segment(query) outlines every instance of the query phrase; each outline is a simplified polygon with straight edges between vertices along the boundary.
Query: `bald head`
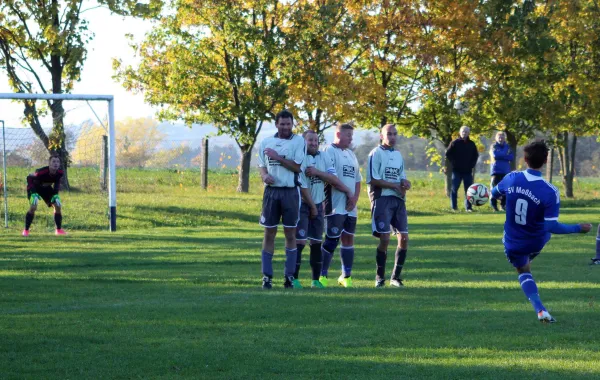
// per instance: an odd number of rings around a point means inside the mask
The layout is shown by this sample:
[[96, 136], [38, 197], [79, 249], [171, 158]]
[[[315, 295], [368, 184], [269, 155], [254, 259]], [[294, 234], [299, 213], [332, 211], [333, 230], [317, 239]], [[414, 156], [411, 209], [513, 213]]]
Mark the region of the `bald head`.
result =
[[394, 147], [396, 143], [397, 139], [397, 131], [395, 125], [391, 124], [385, 124], [381, 129], [380, 135], [381, 143], [384, 146], [390, 148]]

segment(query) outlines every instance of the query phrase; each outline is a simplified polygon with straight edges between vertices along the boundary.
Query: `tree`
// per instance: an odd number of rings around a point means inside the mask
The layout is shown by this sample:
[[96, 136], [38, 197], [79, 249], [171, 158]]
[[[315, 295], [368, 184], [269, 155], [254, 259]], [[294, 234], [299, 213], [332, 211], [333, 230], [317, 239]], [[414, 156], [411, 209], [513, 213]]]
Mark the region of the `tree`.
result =
[[537, 11], [548, 19], [549, 36], [555, 41], [555, 46], [547, 57], [546, 69], [549, 79], [542, 88], [548, 94], [549, 100], [542, 109], [541, 120], [541, 128], [547, 133], [555, 137], [557, 151], [561, 169], [564, 188], [566, 197], [573, 197], [573, 180], [575, 176], [575, 160], [578, 137], [598, 132], [600, 105], [600, 8], [597, 1], [590, 0], [575, 2], [553, 2], [546, 5], [539, 4]]
[[284, 29], [286, 38], [285, 47], [287, 58], [285, 68], [285, 74], [288, 85], [287, 96], [288, 107], [296, 116], [302, 129], [312, 129], [320, 135], [338, 120], [350, 120], [354, 114], [356, 99], [361, 90], [357, 88], [353, 75], [353, 67], [360, 52], [354, 48], [361, 28], [351, 16], [346, 6], [347, 0], [304, 0], [292, 3], [289, 13], [289, 19]]
[[162, 120], [182, 120], [188, 124], [197, 123], [213, 123], [218, 129], [218, 133], [233, 137], [242, 153], [239, 174], [238, 191], [247, 192], [249, 188], [249, 174], [252, 150], [264, 122], [272, 119], [275, 112], [285, 100], [286, 85], [280, 74], [280, 67], [286, 58], [282, 28], [285, 12], [284, 6], [277, 0], [233, 2], [223, 1], [178, 0], [173, 3], [171, 11], [162, 16], [158, 25], [148, 34], [143, 42], [133, 46], [141, 61], [138, 67], [126, 66], [120, 61], [115, 61], [116, 76], [123, 84], [126, 89], [143, 92], [146, 101], [151, 104], [162, 106], [158, 116]]
[[[93, 37], [87, 27], [87, 22], [82, 14], [95, 7], [85, 1], [90, 8], [85, 9], [83, 0], [70, 0], [66, 1], [52, 0], [3, 0], [0, 4], [0, 65], [7, 74], [8, 81], [13, 91], [21, 93], [33, 93], [56, 94], [69, 93], [80, 77], [87, 53], [86, 45]], [[32, 101], [24, 100], [24, 121], [29, 125], [48, 151], [60, 154], [65, 171], [64, 184], [68, 189], [68, 178], [66, 170], [70, 161], [68, 150], [65, 143], [64, 110], [61, 100], [48, 100], [41, 106]], [[150, 17], [161, 7], [162, 0], [151, 0], [147, 6], [131, 0], [96, 0], [97, 6], [106, 6], [118, 14]], [[52, 131], [47, 134], [42, 127], [40, 117], [50, 112], [53, 122]]]

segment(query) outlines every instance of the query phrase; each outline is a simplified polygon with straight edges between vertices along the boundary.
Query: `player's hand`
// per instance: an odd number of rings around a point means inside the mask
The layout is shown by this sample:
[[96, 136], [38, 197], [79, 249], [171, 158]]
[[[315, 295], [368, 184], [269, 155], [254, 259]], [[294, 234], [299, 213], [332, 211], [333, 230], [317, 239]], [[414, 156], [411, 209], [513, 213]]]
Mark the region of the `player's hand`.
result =
[[588, 233], [592, 228], [592, 224], [586, 223], [582, 223], [584, 224], [579, 224], [579, 225], [581, 229], [581, 233]]
[[315, 177], [317, 176], [318, 170], [314, 167], [310, 166], [312, 167], [307, 167], [305, 170], [305, 175], [309, 177]]
[[402, 179], [400, 183], [402, 188], [406, 191], [410, 190], [411, 188], [411, 183], [410, 181], [406, 179]]
[[262, 176], [262, 179], [265, 184], [270, 185], [274, 184], [275, 182], [274, 178], [271, 175], [267, 174]]
[[56, 206], [61, 207], [61, 200], [58, 194], [55, 194], [51, 199], [51, 204], [55, 204]]
[[267, 148], [264, 150], [264, 154], [268, 157], [275, 160], [280, 160], [281, 158], [277, 152], [273, 149], [269, 148]]
[[318, 215], [318, 211], [316, 205], [312, 204], [310, 208], [310, 219], [315, 219]]
[[35, 193], [32, 193], [30, 197], [30, 205], [33, 206], [37, 206], [38, 203], [40, 198], [39, 194]]
[[357, 202], [357, 198], [354, 196], [350, 196], [352, 197], [348, 197], [346, 204], [346, 211], [351, 211], [355, 209]]

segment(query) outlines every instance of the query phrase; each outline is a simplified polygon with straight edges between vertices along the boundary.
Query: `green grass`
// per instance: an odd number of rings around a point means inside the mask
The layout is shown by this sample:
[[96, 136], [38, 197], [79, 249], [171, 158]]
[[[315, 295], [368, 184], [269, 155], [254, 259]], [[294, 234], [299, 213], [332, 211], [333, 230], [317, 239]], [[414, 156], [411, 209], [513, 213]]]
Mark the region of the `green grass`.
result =
[[[260, 252], [262, 232], [257, 223], [261, 201], [261, 187], [253, 176], [251, 194], [234, 194], [237, 174], [211, 173], [209, 191], [198, 190], [198, 172], [120, 171], [117, 233], [106, 232], [104, 196], [99, 192], [86, 196], [82, 190], [63, 194], [66, 229], [71, 233], [65, 238], [53, 237], [50, 210], [39, 210], [30, 239], [19, 238], [26, 201], [18, 188], [18, 172], [11, 176], [11, 225], [0, 236], [0, 378], [333, 378], [429, 378], [433, 379], [592, 378], [600, 375], [600, 332], [597, 328], [600, 269], [586, 265], [595, 248], [594, 235], [555, 236], [532, 267], [543, 300], [559, 323], [552, 325], [540, 325], [518, 284], [515, 272], [503, 256], [501, 242], [503, 215], [490, 213], [485, 206], [473, 214], [448, 214], [448, 201], [440, 194], [441, 178], [418, 172], [409, 200], [410, 249], [404, 274], [405, 289], [373, 289], [376, 240], [370, 237], [369, 208], [365, 195], [361, 199], [354, 273], [356, 288], [285, 291], [278, 277], [269, 293], [260, 289]], [[576, 184], [577, 199], [563, 201], [562, 222], [597, 222], [600, 218], [600, 203], [597, 199], [598, 180], [582, 180]], [[81, 187], [96, 175], [83, 169], [72, 173], [73, 182]], [[282, 237], [279, 233], [274, 267], [279, 274], [283, 269]], [[306, 286], [310, 271], [306, 256], [301, 277]], [[340, 267], [336, 257], [333, 272]]]

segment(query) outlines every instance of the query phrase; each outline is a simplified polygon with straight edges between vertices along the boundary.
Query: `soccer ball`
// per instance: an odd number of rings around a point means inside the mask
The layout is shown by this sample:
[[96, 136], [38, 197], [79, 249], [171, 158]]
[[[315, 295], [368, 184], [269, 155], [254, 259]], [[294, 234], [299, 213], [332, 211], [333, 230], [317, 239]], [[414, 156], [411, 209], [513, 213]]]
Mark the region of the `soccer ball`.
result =
[[468, 202], [476, 206], [480, 206], [485, 204], [489, 201], [490, 195], [487, 187], [483, 184], [475, 183], [469, 187], [466, 193], [466, 197]]

